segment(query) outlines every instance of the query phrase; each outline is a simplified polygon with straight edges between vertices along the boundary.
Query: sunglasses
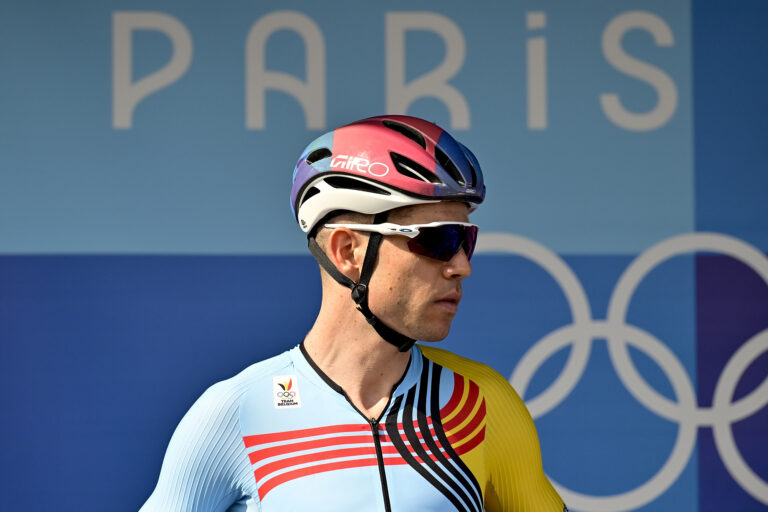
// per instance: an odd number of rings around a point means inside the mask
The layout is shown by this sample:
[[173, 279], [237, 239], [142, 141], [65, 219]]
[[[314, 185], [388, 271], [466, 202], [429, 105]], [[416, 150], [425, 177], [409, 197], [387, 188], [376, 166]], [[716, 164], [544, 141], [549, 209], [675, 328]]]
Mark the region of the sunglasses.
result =
[[472, 256], [477, 241], [478, 225], [462, 222], [433, 222], [425, 224], [401, 225], [392, 223], [372, 224], [326, 224], [325, 227], [330, 228], [344, 227], [358, 231], [375, 232], [384, 235], [401, 235], [409, 238], [407, 245], [411, 252], [445, 262], [449, 261], [459, 250], [463, 248], [469, 260]]

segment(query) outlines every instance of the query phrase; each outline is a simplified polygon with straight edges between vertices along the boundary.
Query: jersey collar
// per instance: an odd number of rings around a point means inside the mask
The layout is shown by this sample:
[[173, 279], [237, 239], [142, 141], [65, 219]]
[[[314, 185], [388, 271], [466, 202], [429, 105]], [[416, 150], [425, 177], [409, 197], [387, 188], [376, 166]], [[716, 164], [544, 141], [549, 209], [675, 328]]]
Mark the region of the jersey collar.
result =
[[[344, 394], [343, 389], [321, 370], [311, 358], [304, 348], [303, 344], [299, 344], [288, 352], [294, 365], [299, 371], [310, 379], [318, 386], [333, 390], [334, 392]], [[417, 345], [414, 345], [411, 349], [409, 364], [401, 380], [395, 385], [392, 398], [403, 394], [416, 385], [421, 374], [422, 368], [422, 354]]]

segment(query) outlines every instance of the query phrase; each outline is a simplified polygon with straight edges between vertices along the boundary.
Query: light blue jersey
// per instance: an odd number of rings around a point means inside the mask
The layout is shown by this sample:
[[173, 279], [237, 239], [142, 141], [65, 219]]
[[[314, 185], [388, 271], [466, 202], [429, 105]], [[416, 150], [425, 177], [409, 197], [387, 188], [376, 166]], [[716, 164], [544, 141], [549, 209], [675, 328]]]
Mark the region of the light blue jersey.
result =
[[[542, 473], [535, 430], [518, 440], [524, 446], [536, 445], [533, 465], [526, 466], [534, 478], [520, 477], [535, 482], [536, 506], [528, 507], [512, 485], [530, 486], [528, 481], [514, 482], [512, 459], [528, 461], [514, 454], [502, 456], [510, 430], [493, 427], [496, 418], [517, 416], [520, 405], [525, 413], [523, 433], [532, 429], [530, 417], [506, 381], [488, 368], [443, 351], [413, 347], [408, 367], [380, 418], [366, 419], [349, 401], [341, 388], [326, 376], [300, 346], [278, 356], [253, 365], [236, 376], [209, 388], [182, 419], [169, 444], [156, 488], [140, 512], [219, 512], [353, 511], [538, 510], [563, 511], [563, 504]], [[459, 373], [443, 366], [450, 359], [471, 370]], [[510, 400], [492, 400], [500, 388]], [[515, 495], [519, 504], [510, 503]]]

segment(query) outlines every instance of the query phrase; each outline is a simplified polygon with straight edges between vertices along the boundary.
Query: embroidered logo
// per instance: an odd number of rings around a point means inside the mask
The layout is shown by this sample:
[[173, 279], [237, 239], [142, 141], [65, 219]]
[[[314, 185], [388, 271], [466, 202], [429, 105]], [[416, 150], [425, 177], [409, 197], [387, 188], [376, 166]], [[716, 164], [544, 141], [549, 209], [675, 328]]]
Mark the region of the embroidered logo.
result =
[[275, 409], [294, 408], [301, 407], [301, 401], [296, 376], [294, 375], [289, 375], [285, 376], [277, 376], [273, 377], [273, 401]]

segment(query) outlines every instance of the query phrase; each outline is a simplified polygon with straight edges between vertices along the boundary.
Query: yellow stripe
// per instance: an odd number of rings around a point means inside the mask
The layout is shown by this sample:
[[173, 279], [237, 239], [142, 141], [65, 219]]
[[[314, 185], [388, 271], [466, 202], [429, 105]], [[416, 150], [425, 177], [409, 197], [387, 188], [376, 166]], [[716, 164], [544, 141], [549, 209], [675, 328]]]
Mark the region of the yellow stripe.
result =
[[484, 418], [478, 425], [472, 433], [464, 438], [458, 441], [454, 444], [452, 443], [453, 448], [457, 450], [464, 444], [474, 439], [477, 434], [479, 433], [486, 423]]
[[[471, 412], [461, 423], [446, 433], [449, 437], [454, 434], [458, 432], [473, 420], [478, 412], [480, 408], [482, 401], [482, 396], [478, 395], [477, 399]], [[445, 424], [447, 420], [443, 420], [443, 424]]]

